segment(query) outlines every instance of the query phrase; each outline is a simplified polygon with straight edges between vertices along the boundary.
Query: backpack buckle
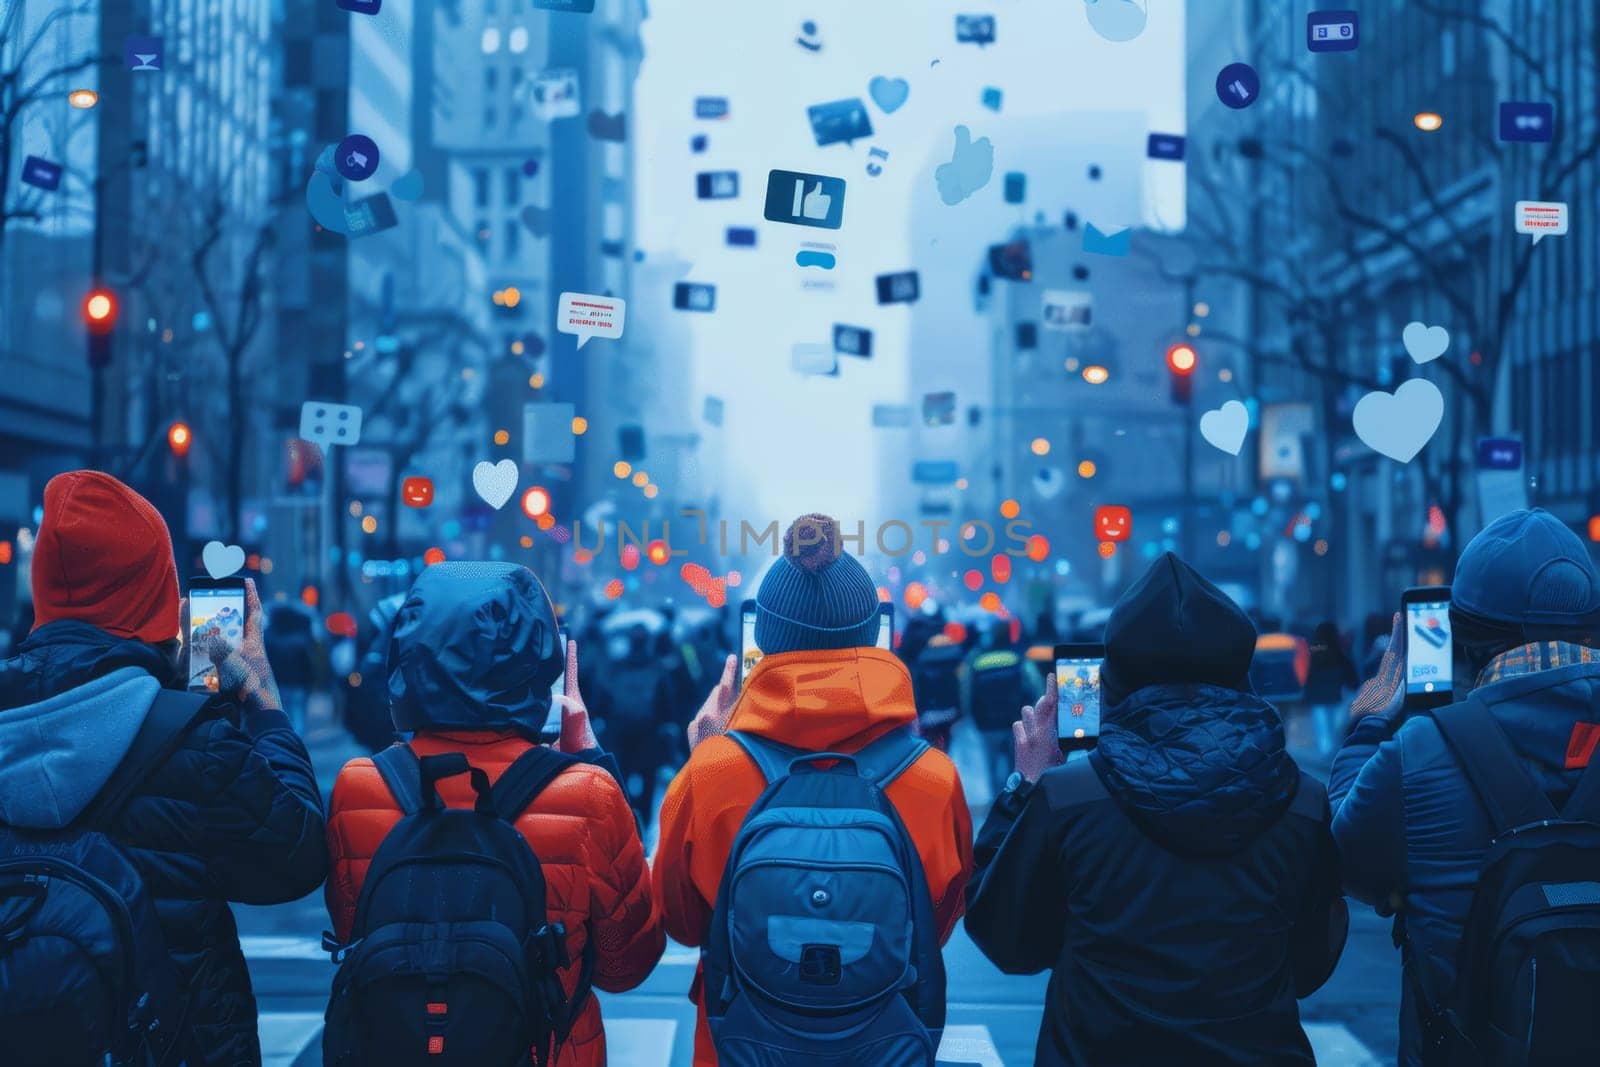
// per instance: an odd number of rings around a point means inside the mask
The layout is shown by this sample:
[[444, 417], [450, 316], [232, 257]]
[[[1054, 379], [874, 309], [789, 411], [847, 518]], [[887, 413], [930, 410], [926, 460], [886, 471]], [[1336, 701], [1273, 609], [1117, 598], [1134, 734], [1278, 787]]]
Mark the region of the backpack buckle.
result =
[[838, 985], [842, 974], [842, 960], [839, 946], [824, 944], [806, 944], [802, 946], [799, 964], [799, 977], [802, 982], [821, 985]]
[[553, 963], [556, 969], [565, 969], [570, 966], [571, 961], [566, 942], [566, 929], [563, 923], [559, 922], [542, 925], [534, 934], [536, 954], [541, 965]]
[[340, 943], [330, 931], [323, 931], [321, 946], [324, 951], [330, 953], [331, 961], [334, 965], [341, 965], [352, 951], [361, 943], [362, 939], [358, 938], [348, 943]]

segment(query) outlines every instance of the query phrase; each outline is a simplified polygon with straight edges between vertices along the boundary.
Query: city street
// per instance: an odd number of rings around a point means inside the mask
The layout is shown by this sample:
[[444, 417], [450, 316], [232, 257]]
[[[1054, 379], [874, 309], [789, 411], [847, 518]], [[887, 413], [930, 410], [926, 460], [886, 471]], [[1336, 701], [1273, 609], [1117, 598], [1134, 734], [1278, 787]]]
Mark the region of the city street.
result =
[[[327, 917], [320, 893], [277, 907], [234, 906], [261, 1013], [260, 1030], [266, 1067], [310, 1067], [321, 1063], [320, 1042], [323, 1014], [334, 969], [319, 944]], [[1329, 983], [1301, 1006], [1304, 1024], [1322, 1066], [1355, 1067], [1392, 1063], [1396, 1045], [1399, 984], [1398, 952], [1391, 946], [1388, 922], [1359, 906], [1352, 909], [1351, 935], [1340, 964]], [[944, 951], [948, 977], [948, 1024], [940, 1058], [992, 1067], [1025, 1067], [1033, 1062], [1033, 1047], [1042, 1011], [1047, 976], [1009, 977], [995, 970], [959, 927]], [[622, 995], [601, 994], [611, 1062], [621, 1067], [688, 1067], [692, 1055], [694, 1008], [685, 997], [696, 967], [697, 951], [670, 943], [660, 965], [641, 987]], [[358, 754], [343, 732], [317, 707], [312, 716], [310, 748], [326, 791], [343, 760]], [[971, 734], [953, 744], [958, 765], [975, 803], [988, 796]], [[1319, 755], [1303, 749], [1296, 754], [1307, 769], [1321, 766]]]

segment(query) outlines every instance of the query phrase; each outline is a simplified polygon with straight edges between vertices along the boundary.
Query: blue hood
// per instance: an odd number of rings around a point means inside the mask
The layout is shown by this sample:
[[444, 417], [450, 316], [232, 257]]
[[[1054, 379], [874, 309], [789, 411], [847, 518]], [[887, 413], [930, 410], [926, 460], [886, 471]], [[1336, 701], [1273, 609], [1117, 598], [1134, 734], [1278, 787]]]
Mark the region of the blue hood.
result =
[[87, 807], [124, 757], [161, 687], [155, 677], [135, 667], [124, 667], [41, 701], [0, 710], [0, 823], [19, 828], [52, 829], [67, 826]]
[[1286, 751], [1282, 722], [1274, 706], [1253, 694], [1207, 685], [1167, 685], [1142, 688], [1105, 713], [1100, 739], [1092, 757], [1111, 796], [1147, 835], [1175, 853], [1202, 856], [1230, 855], [1245, 848], [1284, 813], [1297, 791], [1300, 771]]
[[401, 731], [514, 728], [536, 738], [550, 709], [550, 687], [563, 671], [553, 607], [542, 585], [528, 568], [510, 563], [441, 563], [427, 568], [419, 577], [396, 614], [388, 658], [388, 680], [394, 725]]

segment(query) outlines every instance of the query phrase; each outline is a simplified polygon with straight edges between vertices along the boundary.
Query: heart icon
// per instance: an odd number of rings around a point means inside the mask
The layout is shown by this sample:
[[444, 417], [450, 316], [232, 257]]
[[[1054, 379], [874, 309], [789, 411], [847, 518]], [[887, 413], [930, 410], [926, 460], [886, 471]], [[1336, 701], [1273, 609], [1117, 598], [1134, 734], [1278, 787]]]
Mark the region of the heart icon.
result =
[[1200, 433], [1208, 443], [1222, 451], [1235, 456], [1240, 453], [1248, 430], [1249, 416], [1247, 407], [1241, 401], [1229, 400], [1218, 409], [1205, 411], [1200, 420]]
[[202, 562], [210, 577], [216, 580], [224, 579], [234, 574], [244, 567], [246, 560], [246, 553], [242, 547], [212, 540], [203, 547]]
[[1410, 357], [1418, 364], [1425, 364], [1440, 357], [1449, 348], [1449, 332], [1442, 326], [1428, 326], [1418, 320], [1405, 325], [1402, 335], [1403, 344]]
[[909, 96], [909, 83], [904, 79], [897, 78], [893, 79], [877, 76], [869, 82], [869, 94], [884, 113], [891, 114], [903, 106]]
[[1443, 396], [1437, 386], [1428, 379], [1407, 380], [1392, 394], [1376, 390], [1362, 397], [1354, 409], [1352, 423], [1358, 438], [1374, 451], [1403, 463], [1409, 462], [1431, 438], [1441, 423], [1444, 410]]
[[536, 237], [543, 238], [548, 237], [551, 231], [551, 212], [546, 208], [530, 205], [522, 211], [520, 217], [521, 221]]
[[474, 466], [472, 478], [474, 488], [480, 497], [492, 507], [497, 510], [503, 507], [515, 492], [519, 478], [518, 466], [515, 461], [508, 458], [495, 463], [481, 461]]

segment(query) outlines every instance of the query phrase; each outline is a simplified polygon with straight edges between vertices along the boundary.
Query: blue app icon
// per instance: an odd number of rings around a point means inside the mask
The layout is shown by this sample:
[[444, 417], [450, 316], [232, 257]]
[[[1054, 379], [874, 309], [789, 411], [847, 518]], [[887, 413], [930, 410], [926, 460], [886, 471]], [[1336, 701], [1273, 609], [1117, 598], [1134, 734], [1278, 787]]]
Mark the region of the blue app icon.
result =
[[697, 196], [701, 199], [728, 199], [737, 198], [739, 194], [739, 174], [734, 171], [715, 171], [696, 174]]
[[1007, 204], [1020, 204], [1025, 200], [1026, 176], [1020, 172], [1008, 172], [1004, 179], [1004, 199]]
[[843, 178], [774, 169], [770, 171], [763, 217], [770, 221], [838, 230], [842, 224], [846, 185]]
[[36, 156], [28, 155], [24, 161], [21, 177], [22, 182], [47, 191], [54, 191], [59, 188], [63, 174], [63, 166]]
[[1307, 48], [1314, 52], [1349, 51], [1357, 49], [1359, 41], [1358, 26], [1358, 12], [1353, 10], [1324, 10], [1309, 12], [1307, 16]]
[[1215, 85], [1217, 96], [1224, 105], [1235, 110], [1246, 108], [1255, 102], [1260, 90], [1259, 76], [1253, 67], [1243, 61], [1226, 65], [1218, 74]]
[[1499, 137], [1502, 141], [1525, 142], [1548, 142], [1553, 138], [1554, 104], [1547, 102], [1506, 101], [1499, 104]]
[[751, 227], [739, 227], [729, 226], [726, 231], [726, 244], [731, 247], [755, 247], [757, 242], [756, 230]]
[[1522, 467], [1523, 453], [1523, 443], [1519, 438], [1487, 437], [1478, 440], [1476, 448], [1477, 467], [1481, 470], [1518, 470]]
[[996, 19], [994, 15], [956, 15], [956, 38], [959, 43], [973, 43], [981, 46], [993, 43], [996, 38]]
[[872, 331], [861, 327], [841, 324], [835, 324], [833, 328], [833, 346], [837, 353], [864, 358], [870, 358], [872, 354]]
[[912, 303], [918, 300], [920, 293], [919, 276], [917, 271], [905, 271], [876, 276], [875, 280], [878, 302], [882, 304], [899, 303]]
[[1087, 253], [1111, 256], [1125, 256], [1129, 252], [1132, 231], [1128, 226], [1103, 228], [1091, 222], [1086, 224], [1082, 240], [1082, 250]]
[[679, 282], [674, 285], [673, 303], [675, 308], [679, 310], [702, 312], [711, 312], [715, 310], [716, 296], [716, 286], [701, 283]]
[[334, 158], [335, 167], [341, 176], [352, 182], [365, 181], [375, 173], [381, 160], [377, 144], [368, 136], [353, 133], [342, 140], [336, 150]]
[[1181, 135], [1157, 133], [1149, 133], [1147, 141], [1147, 156], [1153, 159], [1182, 160], [1185, 154], [1186, 138]]
[[595, 6], [595, 0], [533, 0], [533, 6], [538, 9], [577, 13], [592, 13]]
[[824, 146], [842, 141], [852, 143], [855, 139], [872, 136], [873, 130], [867, 110], [861, 98], [849, 98], [811, 106], [806, 110], [818, 146]]
[[382, 0], [337, 0], [337, 6], [344, 10], [359, 14], [374, 15], [378, 14], [382, 5]]
[[981, 102], [984, 107], [992, 111], [998, 112], [1002, 109], [1003, 93], [999, 88], [987, 87], [981, 93]]
[[691, 151], [697, 154], [703, 153], [706, 149], [708, 145], [708, 139], [704, 134], [692, 136], [690, 143]]
[[729, 112], [729, 103], [727, 97], [711, 96], [703, 96], [695, 98], [695, 117], [701, 119], [720, 119], [727, 116]]

